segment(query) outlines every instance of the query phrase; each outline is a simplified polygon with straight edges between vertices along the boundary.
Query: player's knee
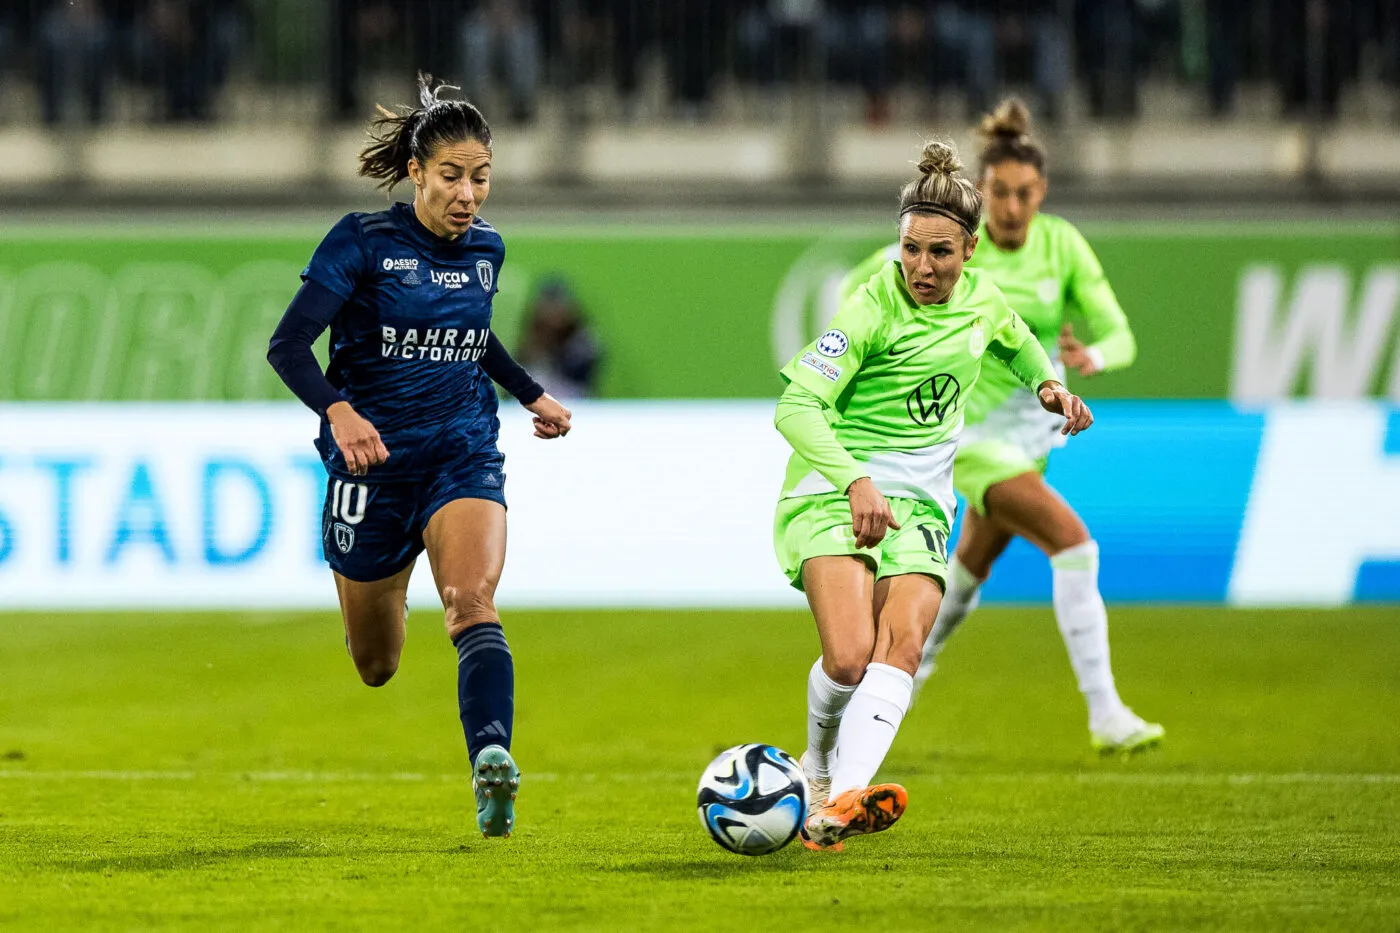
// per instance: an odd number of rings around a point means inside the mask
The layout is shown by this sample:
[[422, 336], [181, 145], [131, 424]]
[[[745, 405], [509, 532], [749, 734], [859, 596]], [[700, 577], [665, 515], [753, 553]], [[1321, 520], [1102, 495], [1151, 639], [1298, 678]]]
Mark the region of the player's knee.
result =
[[890, 642], [882, 657], [877, 659], [883, 663], [913, 674], [920, 665], [928, 632], [932, 624], [932, 619], [928, 619], [928, 624], [922, 624], [921, 615], [911, 615], [910, 617], [901, 619], [890, 626]]
[[959, 548], [955, 555], [955, 559], [976, 578], [985, 581], [989, 576], [997, 554], [993, 554], [986, 550], [977, 548], [970, 548], [965, 551]]
[[871, 647], [853, 646], [848, 649], [839, 649], [828, 654], [824, 653], [822, 666], [825, 673], [832, 681], [845, 686], [854, 686], [860, 682], [871, 659]]
[[379, 687], [385, 685], [395, 674], [398, 666], [397, 659], [376, 657], [372, 658], [355, 659], [356, 668], [364, 684], [371, 687]]
[[1050, 541], [1049, 556], [1053, 557], [1061, 552], [1090, 542], [1092, 539], [1086, 526], [1081, 521], [1077, 520], [1065, 523], [1062, 527], [1057, 528], [1054, 535]]
[[472, 625], [490, 622], [500, 623], [494, 603], [494, 587], [485, 580], [473, 587], [445, 587], [443, 591], [445, 625], [449, 636], [454, 637], [464, 629]]
[[910, 641], [896, 641], [891, 647], [888, 655], [884, 662], [886, 664], [904, 671], [912, 675], [917, 671], [922, 660], [923, 648], [922, 641], [916, 644]]

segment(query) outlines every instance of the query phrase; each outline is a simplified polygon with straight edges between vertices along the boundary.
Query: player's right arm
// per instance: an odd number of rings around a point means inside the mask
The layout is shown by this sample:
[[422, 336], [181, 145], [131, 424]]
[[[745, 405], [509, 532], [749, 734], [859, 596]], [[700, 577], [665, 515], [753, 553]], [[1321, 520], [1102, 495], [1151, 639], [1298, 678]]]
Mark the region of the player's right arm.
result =
[[799, 455], [849, 499], [857, 547], [870, 547], [881, 542], [888, 528], [898, 529], [887, 500], [877, 489], [864, 466], [841, 445], [826, 416], [850, 384], [868, 353], [878, 350], [881, 316], [866, 292], [860, 292], [847, 301], [826, 332], [801, 351], [780, 373], [788, 383], [775, 412], [775, 427]]
[[1086, 376], [1126, 368], [1134, 362], [1137, 351], [1136, 341], [1126, 316], [1092, 248], [1079, 231], [1065, 222], [1066, 254], [1070, 269], [1068, 288], [1071, 298], [1086, 321], [1093, 343], [1086, 345], [1076, 339], [1070, 326], [1066, 324], [1060, 335], [1059, 344], [1062, 359], [1067, 366]]
[[987, 352], [1004, 363], [1025, 387], [1036, 393], [1042, 407], [1047, 411], [1061, 415], [1067, 420], [1060, 433], [1073, 436], [1092, 425], [1093, 418], [1088, 406], [1061, 383], [1047, 355], [1024, 322], [998, 293], [998, 302], [994, 305], [1000, 318], [988, 343]]
[[371, 466], [383, 463], [390, 456], [373, 424], [359, 415], [325, 376], [311, 348], [351, 296], [366, 267], [358, 219], [348, 214], [335, 226], [319, 246], [302, 275], [303, 283], [271, 337], [267, 358], [289, 389], [306, 405], [329, 422], [333, 438], [353, 475], [363, 475]]

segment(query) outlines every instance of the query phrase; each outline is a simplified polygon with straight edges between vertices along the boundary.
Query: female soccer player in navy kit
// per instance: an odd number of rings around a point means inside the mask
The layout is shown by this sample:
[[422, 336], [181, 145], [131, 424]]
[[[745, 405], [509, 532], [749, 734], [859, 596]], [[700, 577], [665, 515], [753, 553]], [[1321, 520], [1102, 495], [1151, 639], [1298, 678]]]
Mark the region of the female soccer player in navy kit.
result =
[[[329, 475], [322, 525], [323, 549], [335, 576], [350, 654], [364, 683], [381, 687], [396, 672], [405, 636], [405, 596], [415, 560], [425, 548], [445, 612], [446, 630], [458, 652], [459, 712], [472, 762], [478, 826], [486, 837], [511, 834], [519, 771], [510, 755], [514, 702], [513, 661], [493, 602], [507, 544], [503, 459], [496, 446], [499, 425], [493, 378], [534, 414], [535, 436], [554, 439], [570, 431], [570, 412], [539, 388], [490, 332], [492, 303], [504, 258], [503, 239], [478, 215], [490, 189], [491, 131], [478, 109], [463, 100], [440, 100], [428, 76], [419, 76], [420, 106], [398, 115], [384, 111], [371, 130], [372, 144], [360, 155], [360, 174], [380, 181], [387, 190], [406, 178], [414, 183], [414, 201], [381, 212], [348, 214], [326, 235], [302, 275], [303, 284], [271, 339], [268, 359], [297, 397], [322, 417], [317, 446]], [[310, 346], [329, 325], [330, 367], [322, 374]]]

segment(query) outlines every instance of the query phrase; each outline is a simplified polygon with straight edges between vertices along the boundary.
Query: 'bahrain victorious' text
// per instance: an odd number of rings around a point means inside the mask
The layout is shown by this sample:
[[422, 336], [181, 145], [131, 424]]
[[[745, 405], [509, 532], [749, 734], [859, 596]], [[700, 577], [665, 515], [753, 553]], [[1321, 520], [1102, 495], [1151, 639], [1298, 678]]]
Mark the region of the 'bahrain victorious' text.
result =
[[385, 326], [382, 331], [381, 355], [398, 359], [452, 362], [462, 360], [478, 361], [484, 353], [489, 329], [467, 329], [461, 332], [454, 328], [426, 328], [421, 335], [418, 328], [410, 328], [400, 337], [396, 328]]
[[[383, 212], [349, 214], [339, 221], [316, 250], [303, 275], [347, 300], [331, 325], [327, 377], [358, 412], [376, 427], [391, 457], [373, 470], [373, 479], [408, 478], [432, 473], [444, 461], [494, 447], [498, 428], [496, 392], [479, 364], [490, 334], [493, 299], [505, 255], [504, 243], [493, 227], [478, 217], [459, 240], [448, 242], [433, 235], [415, 218], [411, 204], [398, 204]], [[325, 422], [317, 446], [332, 475], [349, 475]]]

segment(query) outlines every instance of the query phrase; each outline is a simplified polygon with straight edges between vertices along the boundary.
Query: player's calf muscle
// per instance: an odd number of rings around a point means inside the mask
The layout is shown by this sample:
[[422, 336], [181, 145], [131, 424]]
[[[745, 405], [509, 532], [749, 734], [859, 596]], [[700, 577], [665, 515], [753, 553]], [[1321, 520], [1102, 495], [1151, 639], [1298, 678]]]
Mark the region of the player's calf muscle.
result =
[[361, 679], [366, 685], [374, 687], [382, 686], [392, 678], [398, 669], [403, 643], [401, 618], [387, 622], [370, 618], [348, 620], [347, 629], [351, 658]]
[[1074, 510], [1037, 474], [1025, 474], [993, 486], [987, 493], [986, 500], [989, 517], [1011, 531], [1023, 537], [1050, 556], [1088, 541], [1090, 536], [1087, 528]]

